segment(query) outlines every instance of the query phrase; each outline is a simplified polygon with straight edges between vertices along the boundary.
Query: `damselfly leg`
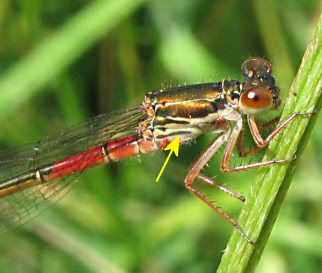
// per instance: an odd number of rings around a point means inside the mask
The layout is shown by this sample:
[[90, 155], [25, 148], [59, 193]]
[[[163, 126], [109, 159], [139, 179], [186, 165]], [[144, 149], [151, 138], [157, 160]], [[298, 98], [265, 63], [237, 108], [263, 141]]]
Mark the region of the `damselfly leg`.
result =
[[[247, 151], [246, 152], [245, 145], [245, 125], [247, 122], [248, 121], [244, 120], [244, 125], [242, 130], [239, 135], [237, 142], [237, 147], [238, 155], [241, 157], [247, 157], [255, 154], [259, 152], [262, 148], [257, 146], [251, 148]], [[256, 121], [256, 124], [259, 129], [259, 130], [264, 129], [272, 128], [274, 126], [280, 121], [280, 117], [277, 117], [273, 119], [264, 123], [262, 123], [258, 121]]]
[[[249, 243], [254, 244], [255, 242], [245, 233], [236, 220], [220, 208], [199, 191], [192, 186], [198, 178], [199, 179], [218, 188], [228, 194], [244, 202], [245, 201], [245, 197], [223, 186], [213, 179], [201, 174], [203, 167], [207, 164], [222, 145], [227, 141], [227, 144], [221, 165], [221, 170], [226, 173], [233, 173], [258, 167], [265, 166], [276, 163], [288, 163], [294, 160], [296, 158], [288, 159], [283, 159], [279, 160], [275, 159], [268, 161], [261, 162], [230, 168], [229, 165], [233, 152], [233, 150], [241, 134], [244, 130], [244, 123], [241, 115], [237, 120], [236, 125], [232, 131], [228, 126], [225, 132], [212, 143], [194, 163], [187, 175], [185, 180], [185, 184], [189, 191], [201, 199], [213, 209], [221, 216], [233, 225]], [[314, 112], [302, 112], [293, 114], [274, 130], [269, 135], [265, 140], [260, 133], [256, 122], [253, 116], [249, 115], [248, 117], [248, 123], [254, 140], [257, 146], [250, 153], [256, 152], [268, 145], [287, 125], [297, 117], [304, 115], [310, 115]]]

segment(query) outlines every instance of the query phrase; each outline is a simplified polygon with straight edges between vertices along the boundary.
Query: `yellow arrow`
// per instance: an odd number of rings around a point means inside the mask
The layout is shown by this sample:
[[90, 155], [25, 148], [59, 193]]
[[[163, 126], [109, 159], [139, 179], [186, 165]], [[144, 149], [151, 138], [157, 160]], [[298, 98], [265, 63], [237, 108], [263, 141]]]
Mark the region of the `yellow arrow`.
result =
[[172, 154], [174, 152], [177, 157], [178, 157], [179, 151], [180, 141], [180, 137], [178, 137], [172, 141], [164, 150], [171, 150], [162, 168], [161, 169], [159, 174], [157, 178], [156, 177], [156, 182], [158, 182]]

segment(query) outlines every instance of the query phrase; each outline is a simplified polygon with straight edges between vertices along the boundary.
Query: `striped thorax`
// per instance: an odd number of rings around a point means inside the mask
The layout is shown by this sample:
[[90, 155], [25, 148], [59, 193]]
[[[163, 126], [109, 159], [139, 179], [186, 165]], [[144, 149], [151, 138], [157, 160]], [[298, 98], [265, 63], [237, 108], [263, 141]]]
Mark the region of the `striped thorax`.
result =
[[242, 85], [238, 81], [232, 80], [223, 80], [222, 82], [216, 83], [197, 84], [192, 86], [185, 86], [167, 89], [160, 91], [147, 93], [143, 106], [149, 117], [148, 121], [141, 125], [141, 129], [145, 138], [150, 139], [158, 143], [169, 142], [179, 136], [183, 142], [188, 141], [201, 135], [208, 132], [221, 132], [226, 129], [226, 124], [225, 120], [231, 120], [231, 116], [235, 114], [239, 99]]

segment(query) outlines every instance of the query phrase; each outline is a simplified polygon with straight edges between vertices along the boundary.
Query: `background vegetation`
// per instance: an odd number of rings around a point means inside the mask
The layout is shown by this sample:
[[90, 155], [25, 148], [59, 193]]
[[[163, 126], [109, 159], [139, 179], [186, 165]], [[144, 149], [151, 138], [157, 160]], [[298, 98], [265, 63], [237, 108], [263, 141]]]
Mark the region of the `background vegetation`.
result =
[[[233, 78], [241, 79], [240, 64], [250, 56], [266, 56], [274, 65], [274, 72], [285, 97], [297, 70], [314, 26], [320, 16], [321, 4], [319, 0], [301, 1], [201, 1], [147, 1], [141, 0], [81, 1], [1, 0], [0, 8], [0, 144], [3, 148], [12, 147], [39, 140], [46, 136], [98, 114], [128, 107], [140, 103], [148, 91], [163, 87]], [[180, 159], [172, 159], [161, 180], [157, 185], [154, 181], [165, 159], [166, 153], [159, 152], [92, 170], [80, 177], [79, 182], [67, 196], [29, 224], [0, 238], [0, 272], [213, 272], [219, 263], [222, 253], [233, 228], [201, 202], [185, 190], [183, 180], [193, 158], [202, 152], [214, 136], [204, 136], [195, 144], [182, 148]], [[285, 205], [280, 214], [259, 266], [258, 272], [318, 272], [322, 265], [321, 230], [322, 226], [321, 149], [322, 128], [317, 126], [300, 163]], [[211, 163], [206, 172], [235, 190], [246, 195], [255, 176], [255, 171], [229, 176], [219, 173], [220, 154]], [[228, 212], [237, 217], [241, 204], [211, 188], [201, 187]]]

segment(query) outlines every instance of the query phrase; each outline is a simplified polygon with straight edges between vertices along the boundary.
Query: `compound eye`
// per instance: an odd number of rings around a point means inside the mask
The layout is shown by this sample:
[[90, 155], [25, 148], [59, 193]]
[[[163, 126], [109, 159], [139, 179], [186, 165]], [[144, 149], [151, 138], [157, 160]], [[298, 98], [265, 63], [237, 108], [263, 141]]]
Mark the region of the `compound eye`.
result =
[[245, 61], [242, 66], [242, 71], [245, 81], [252, 81], [258, 79], [263, 79], [266, 77], [273, 77], [271, 76], [272, 70], [272, 65], [266, 60], [262, 58], [257, 57], [255, 58], [251, 58]]
[[269, 89], [268, 89], [264, 87], [256, 87], [251, 89], [250, 89], [243, 92], [240, 99], [240, 103], [242, 107], [246, 110], [250, 110], [251, 112], [255, 112], [265, 110], [271, 108], [273, 104], [273, 97]]

